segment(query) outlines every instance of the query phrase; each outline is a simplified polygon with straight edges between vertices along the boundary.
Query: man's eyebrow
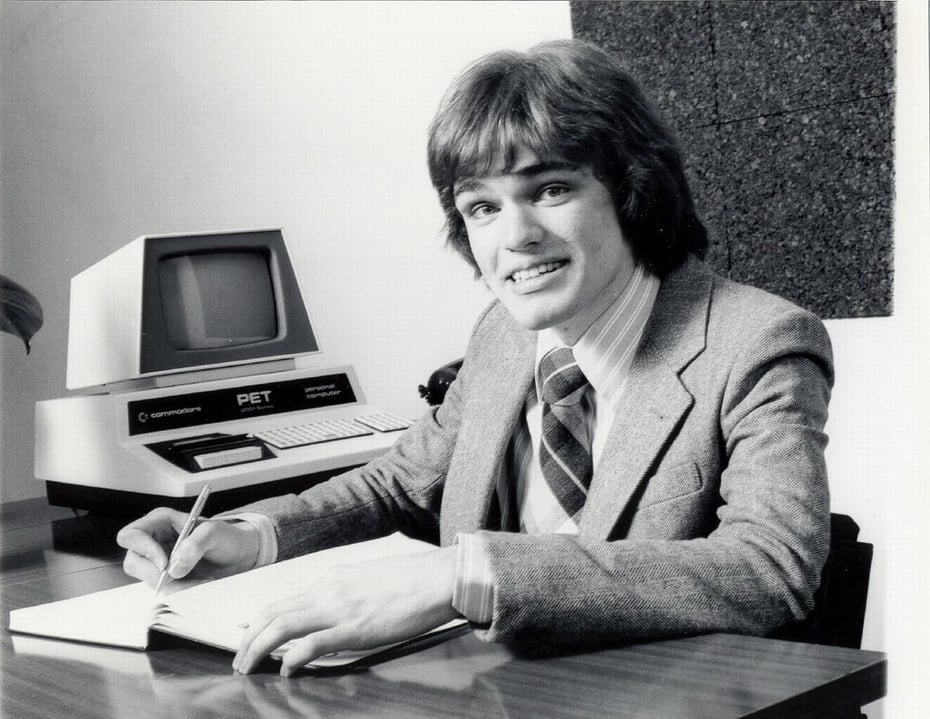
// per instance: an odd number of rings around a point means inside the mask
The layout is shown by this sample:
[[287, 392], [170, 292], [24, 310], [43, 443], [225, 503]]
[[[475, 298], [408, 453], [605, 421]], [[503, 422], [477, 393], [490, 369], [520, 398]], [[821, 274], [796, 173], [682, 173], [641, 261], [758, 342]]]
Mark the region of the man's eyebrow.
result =
[[[561, 160], [547, 160], [506, 171], [504, 175], [513, 175], [523, 178], [530, 178], [553, 171], [577, 171], [581, 168], [577, 163]], [[455, 185], [453, 191], [454, 196], [479, 189], [484, 185], [480, 176], [465, 179]]]

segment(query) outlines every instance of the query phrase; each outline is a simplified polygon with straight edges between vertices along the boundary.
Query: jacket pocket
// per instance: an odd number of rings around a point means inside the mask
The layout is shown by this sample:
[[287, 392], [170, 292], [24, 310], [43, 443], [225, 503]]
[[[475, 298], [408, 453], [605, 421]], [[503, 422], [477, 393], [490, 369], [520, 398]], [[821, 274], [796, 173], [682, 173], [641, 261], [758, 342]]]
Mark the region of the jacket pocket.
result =
[[694, 494], [700, 491], [703, 485], [700, 470], [695, 462], [687, 462], [662, 471], [654, 475], [648, 480], [638, 505], [640, 509], [664, 503]]

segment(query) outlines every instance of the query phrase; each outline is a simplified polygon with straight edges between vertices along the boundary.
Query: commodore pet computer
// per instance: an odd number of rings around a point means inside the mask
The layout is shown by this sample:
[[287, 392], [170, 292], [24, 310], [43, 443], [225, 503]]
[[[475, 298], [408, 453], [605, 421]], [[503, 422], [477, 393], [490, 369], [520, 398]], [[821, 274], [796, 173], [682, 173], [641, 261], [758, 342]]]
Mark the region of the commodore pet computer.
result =
[[352, 366], [309, 368], [298, 366], [298, 359], [320, 352], [280, 228], [229, 232], [142, 236], [72, 278], [66, 387], [82, 394], [36, 403], [35, 476], [45, 481], [49, 502], [58, 505], [129, 515], [159, 505], [189, 508], [205, 482], [211, 485], [211, 511], [228, 508], [259, 497], [300, 489], [382, 454], [408, 423], [365, 402]]

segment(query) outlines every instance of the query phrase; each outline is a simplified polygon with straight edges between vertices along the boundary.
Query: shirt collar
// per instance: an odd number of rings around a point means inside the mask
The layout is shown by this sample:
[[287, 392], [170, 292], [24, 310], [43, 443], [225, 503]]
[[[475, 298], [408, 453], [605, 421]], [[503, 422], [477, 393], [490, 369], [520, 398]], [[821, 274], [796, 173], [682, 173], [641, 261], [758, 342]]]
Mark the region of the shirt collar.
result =
[[[572, 347], [575, 358], [580, 368], [597, 394], [605, 399], [612, 408], [616, 411], [639, 341], [653, 307], [660, 283], [659, 278], [648, 272], [641, 265], [637, 265], [629, 282], [617, 299], [599, 316]], [[546, 329], [538, 333], [536, 363], [551, 349], [562, 344], [552, 330]]]

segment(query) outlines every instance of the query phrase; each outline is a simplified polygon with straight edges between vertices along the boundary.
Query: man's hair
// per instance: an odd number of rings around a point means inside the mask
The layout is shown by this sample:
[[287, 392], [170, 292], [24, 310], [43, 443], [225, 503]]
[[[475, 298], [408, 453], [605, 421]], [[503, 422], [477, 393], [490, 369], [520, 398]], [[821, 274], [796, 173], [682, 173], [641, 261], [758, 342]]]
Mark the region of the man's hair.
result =
[[460, 180], [487, 174], [495, 162], [503, 162], [505, 173], [512, 167], [517, 147], [524, 146], [542, 159], [558, 159], [589, 168], [611, 193], [623, 236], [630, 245], [635, 259], [660, 277], [680, 265], [690, 253], [703, 257], [707, 244], [706, 232], [695, 211], [676, 137], [634, 81], [608, 52], [585, 42], [566, 40], [543, 43], [526, 52], [502, 51], [487, 55], [466, 68], [447, 90], [429, 130], [428, 159], [430, 175], [445, 215], [448, 242], [477, 270], [464, 222], [454, 203], [454, 186]]

